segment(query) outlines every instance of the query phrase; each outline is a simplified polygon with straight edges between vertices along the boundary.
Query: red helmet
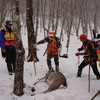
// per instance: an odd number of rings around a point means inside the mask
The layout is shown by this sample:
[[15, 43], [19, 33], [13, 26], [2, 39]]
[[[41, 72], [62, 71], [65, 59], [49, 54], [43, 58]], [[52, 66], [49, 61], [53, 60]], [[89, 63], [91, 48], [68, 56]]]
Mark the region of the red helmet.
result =
[[49, 36], [54, 36], [55, 32], [54, 31], [50, 31], [49, 34]]
[[81, 34], [79, 38], [81, 42], [82, 41], [83, 41], [87, 39], [87, 35], [85, 34]]

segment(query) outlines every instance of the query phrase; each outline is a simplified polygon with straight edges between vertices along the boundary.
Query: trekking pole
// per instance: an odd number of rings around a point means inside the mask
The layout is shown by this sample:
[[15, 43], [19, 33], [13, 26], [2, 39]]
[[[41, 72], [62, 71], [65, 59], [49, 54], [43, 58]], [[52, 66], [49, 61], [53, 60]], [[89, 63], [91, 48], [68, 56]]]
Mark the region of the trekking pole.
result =
[[33, 55], [33, 63], [34, 67], [35, 77], [36, 75], [36, 69], [35, 62], [34, 53]]
[[35, 62], [34, 51], [35, 48], [33, 46], [33, 54], [32, 52], [33, 59], [34, 71], [36, 77], [36, 69]]
[[[89, 56], [89, 67], [88, 78], [88, 92], [90, 92], [90, 55]], [[90, 52], [88, 53], [90, 54]]]
[[88, 92], [90, 92], [90, 60], [89, 62], [89, 68], [88, 79], [89, 83], [88, 84]]
[[79, 66], [80, 63], [80, 57], [78, 55], [78, 61], [77, 62]]

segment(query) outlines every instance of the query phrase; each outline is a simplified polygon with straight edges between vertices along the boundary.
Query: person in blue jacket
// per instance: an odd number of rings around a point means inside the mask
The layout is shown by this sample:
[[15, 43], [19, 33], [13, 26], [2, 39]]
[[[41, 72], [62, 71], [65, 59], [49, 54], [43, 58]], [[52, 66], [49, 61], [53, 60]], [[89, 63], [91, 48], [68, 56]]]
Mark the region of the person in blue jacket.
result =
[[15, 61], [16, 55], [15, 44], [14, 33], [12, 29], [12, 22], [9, 20], [7, 20], [4, 28], [0, 29], [0, 45], [1, 49], [2, 57], [5, 58], [6, 64], [7, 62], [7, 67], [9, 74], [10, 75], [14, 74], [12, 73], [15, 72]]

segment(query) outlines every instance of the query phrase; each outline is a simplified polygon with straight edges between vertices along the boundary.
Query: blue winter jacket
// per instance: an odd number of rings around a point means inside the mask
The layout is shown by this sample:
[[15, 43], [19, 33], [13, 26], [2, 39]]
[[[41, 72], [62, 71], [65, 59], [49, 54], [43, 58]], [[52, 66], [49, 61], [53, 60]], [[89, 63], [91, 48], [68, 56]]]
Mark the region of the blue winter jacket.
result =
[[4, 42], [4, 32], [2, 31], [0, 31], [0, 47], [1, 49], [5, 49]]

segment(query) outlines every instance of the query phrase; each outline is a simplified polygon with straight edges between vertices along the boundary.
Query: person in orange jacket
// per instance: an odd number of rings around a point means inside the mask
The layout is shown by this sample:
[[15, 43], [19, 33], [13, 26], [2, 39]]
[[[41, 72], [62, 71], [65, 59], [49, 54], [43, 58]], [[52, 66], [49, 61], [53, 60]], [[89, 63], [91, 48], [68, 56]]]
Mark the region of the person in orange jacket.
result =
[[37, 42], [34, 46], [35, 48], [36, 46], [37, 45], [42, 44], [47, 42], [47, 44], [48, 42], [46, 51], [47, 55], [47, 64], [50, 71], [52, 69], [51, 60], [52, 56], [54, 59], [55, 65], [55, 69], [58, 73], [59, 71], [59, 53], [61, 52], [62, 46], [59, 38], [55, 36], [55, 32], [54, 31], [50, 31], [49, 34], [50, 35], [41, 40]]
[[[99, 81], [100, 77], [100, 74], [97, 68], [97, 61], [98, 57], [95, 49], [93, 49], [93, 47], [90, 41], [89, 40], [88, 38], [87, 40], [87, 35], [85, 34], [81, 34], [79, 38], [81, 39], [79, 40], [83, 43], [82, 44], [81, 48], [78, 48], [78, 51], [80, 51], [75, 54], [76, 56], [83, 55], [84, 55], [84, 59], [78, 67], [77, 77], [81, 77], [82, 71], [84, 67], [90, 64], [90, 66], [91, 66], [93, 71], [96, 76], [96, 77]], [[84, 50], [84, 52], [79, 52], [83, 50]]]
[[2, 57], [5, 58], [6, 64], [7, 62], [7, 67], [9, 74], [10, 75], [14, 74], [12, 73], [15, 72], [15, 63], [16, 55], [15, 44], [14, 33], [12, 29], [12, 22], [9, 20], [7, 20], [4, 28], [2, 30], [1, 28], [0, 35], [0, 45], [2, 52]]

